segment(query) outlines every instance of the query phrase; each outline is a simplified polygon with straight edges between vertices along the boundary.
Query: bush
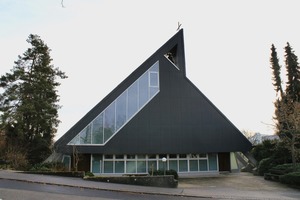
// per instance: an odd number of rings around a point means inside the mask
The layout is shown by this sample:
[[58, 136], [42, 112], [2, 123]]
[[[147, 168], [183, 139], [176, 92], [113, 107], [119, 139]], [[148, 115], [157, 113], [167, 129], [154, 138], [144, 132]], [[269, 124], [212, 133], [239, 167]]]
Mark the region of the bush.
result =
[[83, 178], [86, 180], [96, 181], [113, 183], [126, 184], [135, 185], [150, 186], [161, 187], [176, 188], [178, 185], [178, 181], [173, 178], [174, 177], [169, 175], [167, 176], [125, 176], [119, 177], [115, 176], [111, 177], [99, 176], [90, 177], [86, 176]]
[[275, 166], [275, 165], [272, 158], [264, 158], [266, 159], [262, 159], [259, 163], [258, 168], [258, 174], [262, 176], [265, 174], [263, 173], [268, 173], [271, 168]]
[[36, 164], [29, 170], [32, 171], [48, 172], [53, 171], [66, 171], [65, 168], [64, 164], [60, 162], [48, 162], [46, 163], [42, 163]]
[[272, 158], [277, 164], [281, 164], [291, 162], [291, 154], [286, 145], [284, 142], [277, 140], [265, 140], [260, 144], [256, 145], [251, 151], [252, 154], [257, 161], [258, 163], [263, 159], [268, 158]]
[[291, 185], [300, 186], [300, 172], [294, 172], [290, 173], [280, 176], [280, 178], [279, 178], [281, 183], [289, 184]]
[[89, 172], [85, 172], [85, 176], [92, 177], [95, 175], [93, 173], [88, 171]]
[[[284, 172], [285, 174], [289, 173], [294, 172], [293, 165], [292, 163], [286, 163], [288, 164], [284, 164], [278, 165], [274, 167], [272, 167], [272, 170], [280, 170]], [[296, 165], [296, 172], [300, 172], [300, 163], [299, 163], [297, 164]]]
[[6, 154], [6, 158], [11, 168], [18, 170], [22, 170], [27, 169], [28, 165], [28, 161], [25, 153], [20, 151], [15, 148], [11, 148], [7, 150]]

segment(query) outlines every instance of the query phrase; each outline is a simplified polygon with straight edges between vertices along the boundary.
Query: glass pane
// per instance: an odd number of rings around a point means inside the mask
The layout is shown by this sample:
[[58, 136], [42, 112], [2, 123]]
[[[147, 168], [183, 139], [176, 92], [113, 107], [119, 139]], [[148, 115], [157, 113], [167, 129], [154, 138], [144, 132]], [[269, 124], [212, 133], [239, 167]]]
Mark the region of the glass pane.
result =
[[124, 155], [116, 155], [116, 157], [115, 155], [116, 159], [124, 159]]
[[116, 161], [115, 164], [115, 173], [124, 173], [124, 161]]
[[89, 124], [85, 129], [80, 132], [80, 144], [91, 144], [91, 124]]
[[146, 155], [137, 155], [137, 158], [140, 159], [145, 159], [146, 157]]
[[215, 154], [210, 154], [208, 155], [209, 165], [209, 169], [210, 171], [214, 171], [217, 170], [217, 155]]
[[136, 162], [134, 161], [127, 161], [126, 164], [126, 173], [136, 173]]
[[79, 141], [80, 137], [80, 134], [76, 135], [69, 143], [71, 145], [75, 145], [80, 144], [80, 139]]
[[116, 101], [116, 130], [117, 130], [122, 126], [125, 124], [126, 120], [126, 113], [127, 97], [127, 92], [125, 92], [119, 96]]
[[202, 154], [204, 153], [198, 155], [200, 156], [198, 157], [203, 158], [207, 158], [207, 154]]
[[151, 175], [151, 172], [157, 170], [157, 162], [155, 161], [148, 161], [148, 170]]
[[104, 158], [107, 159], [113, 159], [113, 155], [109, 154], [107, 155], [105, 155]]
[[160, 159], [159, 161], [159, 170], [167, 170], [167, 162], [162, 162]]
[[135, 155], [134, 154], [132, 155], [127, 155], [127, 159], [135, 159]]
[[63, 156], [63, 161], [62, 162], [64, 166], [68, 171], [70, 167], [71, 157], [70, 156]]
[[150, 98], [151, 98], [156, 95], [159, 91], [159, 88], [157, 87], [151, 87], [149, 88], [150, 92]]
[[198, 171], [198, 160], [190, 160], [189, 163], [190, 171]]
[[159, 72], [159, 62], [156, 62], [150, 69], [149, 71], [154, 72]]
[[149, 157], [147, 158], [152, 159], [156, 159], [156, 155], [155, 154], [151, 154], [147, 156]]
[[105, 118], [104, 123], [104, 142], [106, 142], [115, 132], [115, 102], [113, 102], [110, 106], [105, 109], [104, 113]]
[[92, 139], [92, 143], [95, 144], [103, 144], [103, 113], [102, 113], [93, 121], [93, 125], [92, 128], [93, 126]]
[[208, 170], [207, 165], [207, 160], [199, 160], [199, 171], [207, 171]]
[[187, 160], [179, 160], [179, 170], [180, 172], [184, 172], [188, 171], [187, 164]]
[[171, 154], [170, 153], [169, 158], [175, 158], [176, 159], [177, 158], [177, 154]]
[[177, 160], [169, 160], [169, 169], [174, 169], [172, 170], [178, 171], [178, 164]]
[[113, 173], [113, 161], [104, 161], [104, 173]]
[[144, 73], [139, 79], [139, 108], [143, 107], [145, 105], [149, 98], [148, 93], [149, 95], [148, 88], [149, 90], [148, 81], [148, 72]]
[[149, 72], [150, 80], [150, 87], [158, 87], [158, 73], [154, 72]]
[[196, 158], [194, 159], [198, 158], [198, 155], [197, 154], [190, 154], [190, 156], [189, 154], [190, 158]]
[[146, 161], [138, 161], [137, 164], [137, 173], [146, 173]]
[[127, 109], [128, 109], [127, 114], [127, 119], [129, 119], [137, 112], [138, 108], [138, 87], [137, 80], [135, 83], [128, 88], [128, 100], [127, 104], [128, 102]]

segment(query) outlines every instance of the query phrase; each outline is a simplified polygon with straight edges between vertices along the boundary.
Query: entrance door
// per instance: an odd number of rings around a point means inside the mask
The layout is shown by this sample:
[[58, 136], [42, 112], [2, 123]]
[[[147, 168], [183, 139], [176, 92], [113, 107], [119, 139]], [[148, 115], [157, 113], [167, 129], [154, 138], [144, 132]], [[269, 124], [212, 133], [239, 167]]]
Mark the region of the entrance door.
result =
[[228, 152], [224, 152], [226, 153], [219, 153], [218, 155], [219, 167], [219, 171], [231, 171], [230, 166], [230, 153]]

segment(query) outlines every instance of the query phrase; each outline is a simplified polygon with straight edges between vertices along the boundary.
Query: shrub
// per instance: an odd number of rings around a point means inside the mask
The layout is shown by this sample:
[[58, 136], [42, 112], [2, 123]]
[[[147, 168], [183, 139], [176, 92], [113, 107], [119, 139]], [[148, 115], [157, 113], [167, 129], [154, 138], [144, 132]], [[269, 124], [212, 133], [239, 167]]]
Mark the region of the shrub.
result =
[[281, 164], [291, 162], [291, 153], [283, 142], [278, 140], [265, 140], [260, 144], [256, 145], [252, 150], [251, 152], [254, 157], [257, 161], [258, 163], [263, 159], [268, 158], [272, 158], [276, 163]]
[[265, 174], [263, 173], [268, 173], [271, 168], [275, 166], [274, 162], [273, 164], [273, 159], [271, 158], [264, 158], [266, 159], [262, 159], [259, 163], [258, 168], [258, 174], [262, 176], [263, 175]]
[[89, 172], [85, 172], [85, 176], [92, 177], [95, 175], [93, 173], [88, 171]]
[[7, 150], [6, 154], [6, 158], [12, 168], [18, 170], [22, 170], [27, 169], [28, 165], [28, 161], [25, 153], [20, 151], [15, 148], [11, 148]]
[[46, 163], [41, 163], [33, 165], [33, 167], [29, 170], [32, 171], [39, 171], [43, 172], [58, 171], [65, 171], [65, 167], [63, 163], [59, 162], [48, 162]]
[[[289, 173], [294, 172], [293, 165], [292, 163], [286, 163], [288, 164], [283, 164], [272, 167], [272, 171], [273, 169], [276, 170], [280, 170], [284, 172], [285, 174]], [[300, 163], [299, 163], [297, 164], [296, 165], [296, 172], [300, 172]]]
[[300, 186], [300, 172], [294, 172], [290, 173], [280, 176], [280, 178], [279, 178], [281, 183], [289, 184], [291, 185]]

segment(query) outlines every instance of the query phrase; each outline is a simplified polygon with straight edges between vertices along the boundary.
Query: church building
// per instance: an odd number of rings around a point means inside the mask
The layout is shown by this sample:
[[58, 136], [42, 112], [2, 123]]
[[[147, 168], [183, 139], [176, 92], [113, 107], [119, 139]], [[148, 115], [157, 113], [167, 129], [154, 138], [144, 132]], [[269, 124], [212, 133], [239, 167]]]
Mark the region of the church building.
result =
[[[238, 170], [238, 166], [235, 154], [237, 152], [246, 153], [250, 151], [252, 147], [251, 143], [209, 99], [186, 77], [186, 72], [183, 29], [180, 30], [134, 71], [62, 136], [54, 145], [55, 152], [51, 156], [52, 160], [58, 160], [64, 163], [69, 169], [73, 168], [75, 156], [79, 158], [78, 163], [78, 170], [90, 171], [95, 174], [111, 174], [115, 175], [132, 174], [144, 174], [157, 169], [175, 169], [179, 174], [199, 174], [211, 172], [233, 171]], [[104, 84], [103, 80], [99, 79], [99, 85]]]

